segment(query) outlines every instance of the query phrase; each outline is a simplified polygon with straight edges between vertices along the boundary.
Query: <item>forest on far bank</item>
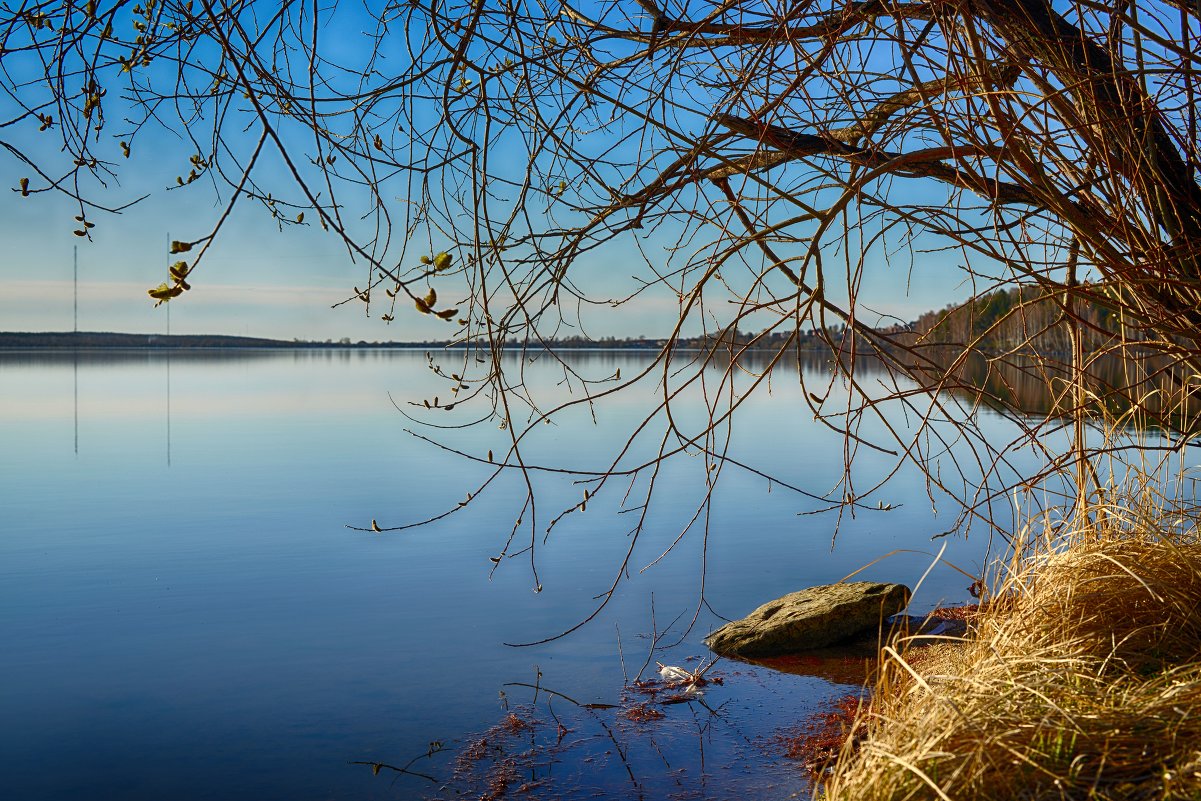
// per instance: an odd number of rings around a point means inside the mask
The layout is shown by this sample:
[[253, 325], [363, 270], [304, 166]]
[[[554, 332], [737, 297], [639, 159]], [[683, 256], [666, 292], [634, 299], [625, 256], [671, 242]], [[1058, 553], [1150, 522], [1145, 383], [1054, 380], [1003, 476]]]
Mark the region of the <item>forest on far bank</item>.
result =
[[[956, 345], [986, 352], [1023, 351], [1033, 353], [1065, 353], [1071, 350], [1071, 327], [1066, 323], [1070, 319], [1080, 332], [1083, 351], [1090, 352], [1138, 343], [1147, 337], [1112, 307], [1094, 301], [1072, 303], [1064, 292], [1046, 290], [1036, 286], [1016, 286], [978, 295], [965, 302], [922, 314], [908, 329], [896, 333], [916, 344], [939, 345]], [[1097, 293], [1088, 293], [1088, 297], [1095, 298]]]

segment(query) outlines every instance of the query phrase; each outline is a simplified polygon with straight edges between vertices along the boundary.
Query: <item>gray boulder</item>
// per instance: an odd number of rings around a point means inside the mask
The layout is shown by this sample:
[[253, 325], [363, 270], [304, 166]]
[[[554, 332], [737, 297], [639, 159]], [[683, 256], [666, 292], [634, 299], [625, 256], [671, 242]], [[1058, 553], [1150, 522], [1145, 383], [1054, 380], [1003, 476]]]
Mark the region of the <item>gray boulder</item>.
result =
[[905, 585], [873, 582], [853, 582], [818, 586], [790, 594], [761, 606], [743, 619], [731, 622], [714, 631], [705, 642], [718, 655], [750, 658], [759, 658], [800, 652], [837, 643], [881, 626], [887, 618], [900, 612], [908, 602], [911, 592]]

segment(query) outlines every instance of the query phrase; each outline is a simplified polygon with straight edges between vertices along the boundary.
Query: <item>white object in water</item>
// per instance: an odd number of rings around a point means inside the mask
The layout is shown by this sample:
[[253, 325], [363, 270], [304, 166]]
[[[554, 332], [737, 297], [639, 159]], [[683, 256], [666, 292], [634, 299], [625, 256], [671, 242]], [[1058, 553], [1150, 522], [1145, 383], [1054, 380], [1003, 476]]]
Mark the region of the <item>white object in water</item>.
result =
[[663, 680], [670, 683], [681, 682], [687, 682], [691, 683], [695, 678], [692, 672], [677, 666], [665, 665], [661, 663], [655, 663], [659, 665], [659, 673]]

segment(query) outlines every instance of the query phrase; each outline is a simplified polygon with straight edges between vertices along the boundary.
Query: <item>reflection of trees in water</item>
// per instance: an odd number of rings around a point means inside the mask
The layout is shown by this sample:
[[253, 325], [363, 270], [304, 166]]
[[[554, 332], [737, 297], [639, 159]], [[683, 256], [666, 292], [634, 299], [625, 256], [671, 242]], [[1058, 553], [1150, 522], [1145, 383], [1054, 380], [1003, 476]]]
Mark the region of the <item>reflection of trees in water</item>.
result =
[[[943, 369], [914, 369], [913, 376], [926, 387], [950, 392], [1000, 411], [1020, 413], [1034, 417], [1065, 418], [1076, 412], [1072, 392], [1073, 371], [1067, 356], [1058, 360], [1054, 354], [1023, 355], [1019, 354], [988, 355], [977, 352], [966, 354], [956, 363], [956, 352], [942, 351], [933, 358]], [[1104, 415], [1125, 425], [1162, 428], [1184, 432], [1196, 430], [1201, 402], [1197, 397], [1198, 378], [1176, 361], [1162, 354], [1140, 353], [1127, 359], [1113, 352], [1091, 356], [1085, 364], [1086, 415], [1092, 419]]]
[[[719, 349], [711, 351], [685, 351], [675, 354], [674, 361], [682, 363], [691, 360], [704, 363], [708, 368], [724, 372], [735, 362], [742, 368], [755, 373], [761, 373], [770, 368], [797, 369], [811, 373], [832, 373], [836, 358], [835, 352], [828, 348], [817, 348], [807, 349], [787, 348], [779, 350], [747, 348], [732, 356], [729, 350]], [[856, 362], [856, 370], [863, 370], [868, 373], [882, 370], [883, 366], [877, 359], [870, 357], [859, 357]]]

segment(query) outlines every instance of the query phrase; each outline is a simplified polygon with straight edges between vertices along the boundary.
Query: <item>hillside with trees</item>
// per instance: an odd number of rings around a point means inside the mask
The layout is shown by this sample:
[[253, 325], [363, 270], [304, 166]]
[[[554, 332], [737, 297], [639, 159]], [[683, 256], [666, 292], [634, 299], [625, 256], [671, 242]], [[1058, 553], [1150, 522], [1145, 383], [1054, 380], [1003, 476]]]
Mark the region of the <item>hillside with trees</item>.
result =
[[1052, 354], [1070, 354], [1072, 347], [1072, 325], [1079, 327], [1083, 350], [1090, 352], [1135, 346], [1143, 338], [1138, 328], [1124, 323], [1119, 306], [1099, 302], [1095, 297], [1069, 310], [1063, 293], [1040, 288], [1018, 286], [986, 293], [963, 302], [920, 315], [910, 328], [915, 335], [915, 343], [966, 348], [992, 353], [1017, 352]]

